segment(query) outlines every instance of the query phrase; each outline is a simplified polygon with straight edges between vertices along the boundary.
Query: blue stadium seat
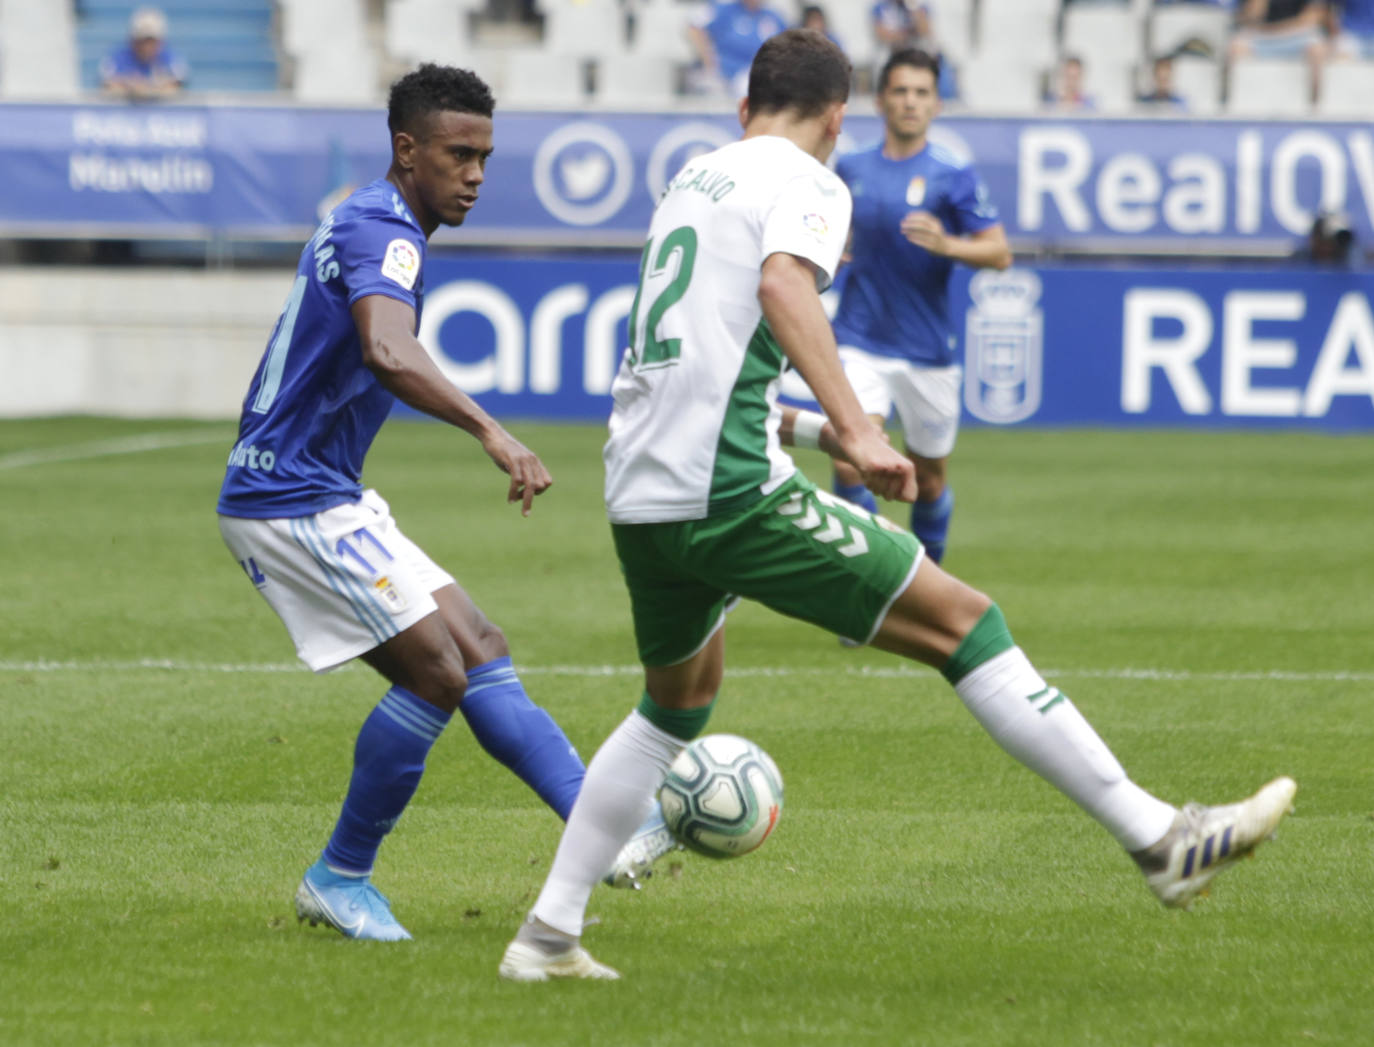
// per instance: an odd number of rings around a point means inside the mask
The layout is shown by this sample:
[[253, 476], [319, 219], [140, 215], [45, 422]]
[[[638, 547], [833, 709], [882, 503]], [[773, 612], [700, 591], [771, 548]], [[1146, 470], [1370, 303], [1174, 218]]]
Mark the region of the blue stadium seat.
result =
[[[169, 18], [169, 43], [191, 66], [190, 90], [200, 91], [260, 92], [279, 89], [278, 59], [273, 34], [273, 0], [159, 0], [158, 5]], [[139, 4], [130, 0], [77, 0], [77, 39], [83, 88], [99, 88], [99, 61], [127, 38], [129, 16]]]

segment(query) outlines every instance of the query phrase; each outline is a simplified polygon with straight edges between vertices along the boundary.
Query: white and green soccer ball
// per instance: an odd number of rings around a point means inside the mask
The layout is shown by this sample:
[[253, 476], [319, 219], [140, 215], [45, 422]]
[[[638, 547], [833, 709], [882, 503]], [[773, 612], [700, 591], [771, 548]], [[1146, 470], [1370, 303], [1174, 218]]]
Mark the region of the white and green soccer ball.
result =
[[757, 849], [768, 837], [778, 822], [783, 802], [783, 780], [774, 761], [753, 742], [732, 734], [713, 734], [695, 739], [675, 760], [659, 793], [664, 819], [675, 837], [688, 848], [711, 858], [736, 857]]

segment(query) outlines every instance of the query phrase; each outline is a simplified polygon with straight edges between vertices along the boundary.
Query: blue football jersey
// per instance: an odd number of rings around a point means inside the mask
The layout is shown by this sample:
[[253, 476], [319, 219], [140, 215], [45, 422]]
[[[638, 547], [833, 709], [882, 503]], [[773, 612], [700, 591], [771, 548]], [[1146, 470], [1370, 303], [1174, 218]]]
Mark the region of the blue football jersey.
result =
[[381, 178], [357, 190], [328, 214], [302, 251], [293, 286], [245, 397], [236, 444], [231, 452], [217, 507], [221, 514], [238, 517], [275, 518], [310, 515], [360, 498], [363, 459], [395, 400], [365, 365], [350, 306], [362, 297], [379, 293], [412, 305], [419, 320], [426, 238], [394, 185]]
[[987, 229], [1001, 221], [980, 177], [945, 148], [929, 142], [919, 153], [900, 161], [883, 156], [882, 144], [841, 157], [835, 169], [853, 196], [851, 260], [833, 325], [838, 342], [876, 354], [904, 358], [928, 366], [946, 366], [954, 360], [957, 341], [950, 323], [947, 292], [953, 261], [911, 243], [901, 232], [900, 223], [907, 214], [923, 210], [934, 215], [950, 235], [963, 235]]

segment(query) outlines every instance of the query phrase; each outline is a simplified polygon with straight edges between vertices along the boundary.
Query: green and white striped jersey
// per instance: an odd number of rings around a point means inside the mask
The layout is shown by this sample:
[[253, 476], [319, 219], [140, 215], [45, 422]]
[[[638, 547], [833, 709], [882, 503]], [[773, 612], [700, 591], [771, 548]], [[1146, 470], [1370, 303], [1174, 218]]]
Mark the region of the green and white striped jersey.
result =
[[749, 504], [771, 492], [796, 470], [779, 443], [777, 393], [786, 360], [764, 319], [757, 296], [764, 259], [781, 251], [813, 262], [821, 290], [832, 281], [848, 233], [852, 203], [847, 187], [822, 164], [786, 138], [761, 136], [738, 141], [691, 160], [666, 188], [654, 212], [641, 262], [639, 288], [629, 320], [629, 344], [612, 387], [614, 405], [605, 452], [607, 512], [613, 523], [643, 523], [699, 519]]

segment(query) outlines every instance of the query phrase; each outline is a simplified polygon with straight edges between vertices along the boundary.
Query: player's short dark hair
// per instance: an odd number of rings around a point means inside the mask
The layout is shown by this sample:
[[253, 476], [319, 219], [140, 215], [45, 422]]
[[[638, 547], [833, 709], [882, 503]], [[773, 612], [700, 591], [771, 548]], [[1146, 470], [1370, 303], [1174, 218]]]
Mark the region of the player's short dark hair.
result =
[[921, 49], [909, 48], [895, 51], [890, 56], [880, 71], [877, 89], [879, 93], [885, 90], [889, 83], [893, 70], [900, 66], [930, 71], [937, 85], [940, 78], [941, 62], [939, 57]]
[[813, 30], [793, 28], [769, 38], [756, 54], [749, 74], [748, 109], [751, 114], [795, 110], [804, 118], [818, 115], [833, 103], [848, 101], [852, 66], [842, 50], [822, 34]]
[[390, 90], [388, 105], [388, 128], [392, 134], [403, 131], [421, 139], [427, 134], [429, 118], [435, 113], [443, 111], [465, 112], [491, 118], [496, 102], [489, 87], [479, 76], [468, 70], [427, 63], [396, 80]]

